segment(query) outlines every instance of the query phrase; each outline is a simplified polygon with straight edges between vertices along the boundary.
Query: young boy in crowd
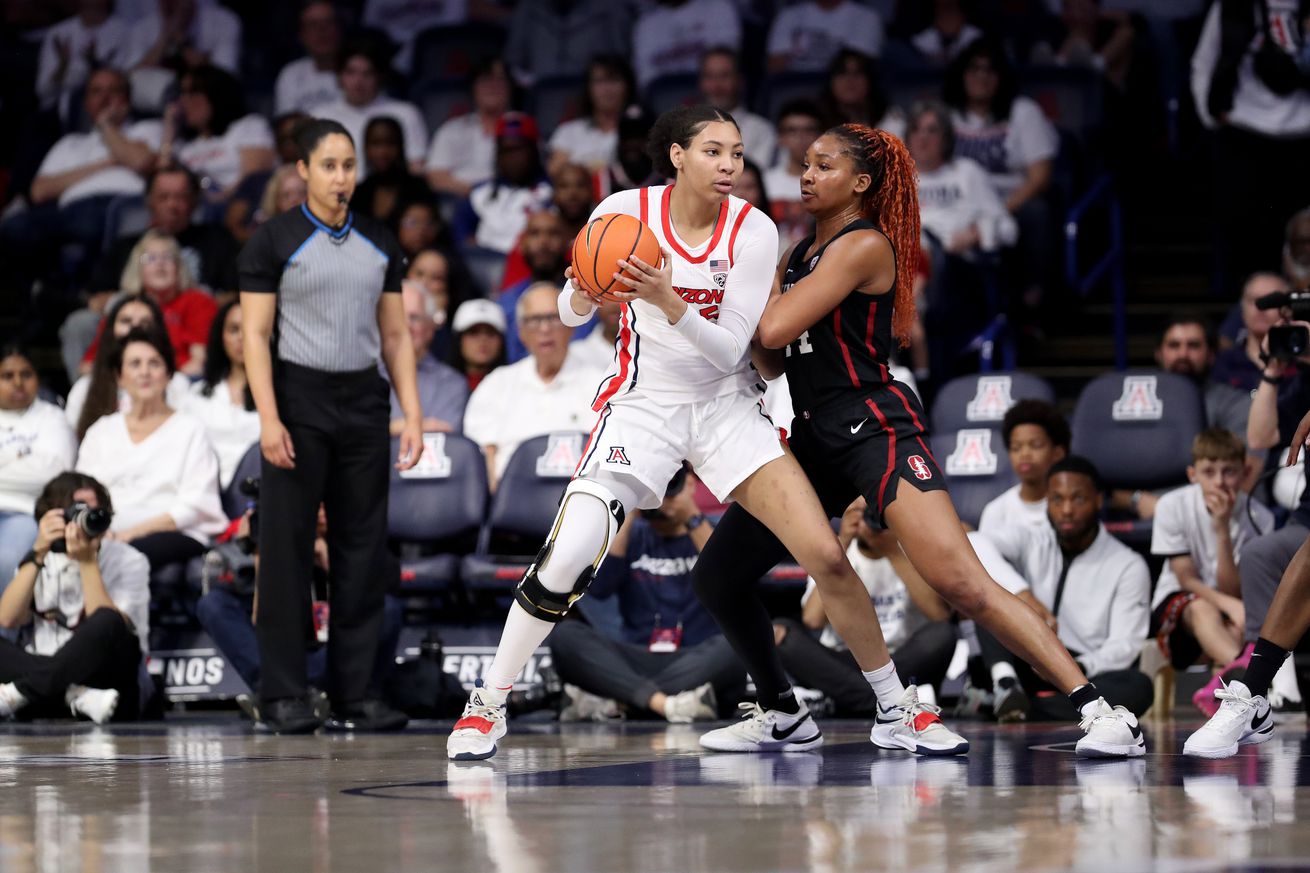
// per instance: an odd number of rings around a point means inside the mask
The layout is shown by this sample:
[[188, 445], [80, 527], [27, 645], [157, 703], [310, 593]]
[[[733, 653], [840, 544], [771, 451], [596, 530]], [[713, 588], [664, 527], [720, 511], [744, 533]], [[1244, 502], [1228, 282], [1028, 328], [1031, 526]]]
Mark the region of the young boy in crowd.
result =
[[[1274, 528], [1273, 513], [1238, 490], [1244, 475], [1246, 450], [1240, 438], [1223, 428], [1208, 428], [1195, 437], [1192, 448], [1193, 462], [1187, 469], [1190, 484], [1160, 496], [1155, 512], [1151, 547], [1152, 553], [1166, 558], [1152, 602], [1151, 633], [1165, 656], [1180, 670], [1202, 659], [1220, 668], [1238, 657], [1242, 645], [1244, 618], [1238, 563], [1242, 549], [1251, 539]], [[1196, 706], [1211, 717], [1219, 706], [1213, 695], [1220, 682], [1219, 673], [1192, 698]]]
[[1070, 445], [1070, 428], [1061, 414], [1049, 403], [1031, 398], [1019, 401], [1006, 412], [1001, 426], [1011, 466], [1020, 481], [987, 504], [980, 517], [979, 530], [987, 534], [1010, 524], [1048, 525], [1047, 512], [1048, 472], [1052, 466], [1068, 454]]

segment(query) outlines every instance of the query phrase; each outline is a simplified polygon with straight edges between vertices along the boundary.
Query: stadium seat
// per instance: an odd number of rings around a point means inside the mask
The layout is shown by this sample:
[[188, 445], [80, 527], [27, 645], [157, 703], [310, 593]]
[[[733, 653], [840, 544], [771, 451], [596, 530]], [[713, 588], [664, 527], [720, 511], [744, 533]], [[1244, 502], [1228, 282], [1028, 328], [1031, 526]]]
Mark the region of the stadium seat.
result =
[[933, 452], [947, 479], [950, 496], [961, 519], [976, 529], [983, 509], [988, 503], [1017, 482], [1002, 441], [1001, 431], [997, 428], [982, 426], [932, 434], [931, 441]]
[[1157, 370], [1132, 370], [1103, 375], [1090, 382], [1080, 394], [1071, 423], [1073, 453], [1085, 456], [1096, 465], [1107, 488], [1154, 489], [1183, 484], [1186, 480], [1186, 468], [1191, 461], [1191, 440], [1206, 426], [1202, 398], [1196, 384], [1186, 377]]
[[481, 534], [476, 553], [463, 560], [462, 578], [467, 588], [508, 590], [519, 578], [548, 535], [562, 494], [573, 473], [586, 441], [586, 434], [581, 432], [561, 432], [533, 438], [522, 443], [509, 460], [492, 501], [488, 517]]
[[[467, 82], [460, 78], [433, 77], [416, 81], [409, 91], [409, 100], [416, 105], [423, 116], [428, 129], [434, 133], [447, 120], [467, 113], [473, 110]], [[409, 160], [426, 160], [426, 155], [406, 155]]]
[[1005, 412], [1019, 399], [1036, 399], [1051, 403], [1055, 397], [1053, 389], [1043, 378], [1020, 372], [999, 372], [961, 376], [948, 382], [938, 391], [931, 410], [932, 429], [935, 433], [946, 434], [969, 428], [990, 428], [999, 431]]
[[[476, 545], [478, 532], [485, 516], [488, 496], [486, 464], [479, 446], [462, 434], [425, 434], [425, 451], [418, 467], [404, 474], [392, 469], [388, 507], [388, 534], [400, 544], [402, 593], [427, 593], [449, 588], [458, 579], [460, 556], [471, 552]], [[392, 457], [398, 454], [398, 439], [392, 438]]]
[[112, 198], [106, 208], [103, 247], [107, 250], [122, 237], [140, 234], [146, 230], [150, 222], [149, 210], [142, 195], [119, 195]]
[[507, 34], [502, 26], [484, 22], [471, 22], [462, 25], [432, 27], [421, 32], [415, 37], [411, 70], [414, 81], [439, 77], [466, 80], [475, 64], [484, 59], [501, 56]]
[[573, 75], [544, 77], [533, 85], [528, 98], [528, 108], [538, 124], [543, 140], [547, 140], [560, 123], [576, 118], [580, 111], [580, 96], [587, 82], [584, 77]]
[[228, 518], [235, 519], [243, 514], [252, 498], [241, 491], [241, 485], [248, 478], [260, 479], [262, 468], [262, 455], [259, 443], [254, 443], [248, 449], [236, 467], [231, 482], [223, 488], [220, 495], [224, 512]]
[[655, 79], [648, 84], [645, 90], [646, 104], [652, 113], [657, 115], [674, 108], [699, 102], [699, 76], [693, 73], [681, 73], [662, 76]]

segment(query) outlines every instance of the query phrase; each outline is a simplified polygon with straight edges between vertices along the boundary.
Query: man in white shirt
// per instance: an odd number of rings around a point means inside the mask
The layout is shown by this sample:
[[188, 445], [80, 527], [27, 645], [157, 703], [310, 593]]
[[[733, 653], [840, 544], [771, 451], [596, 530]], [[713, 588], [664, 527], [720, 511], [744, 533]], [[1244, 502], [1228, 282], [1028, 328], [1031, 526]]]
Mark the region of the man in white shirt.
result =
[[695, 72], [702, 53], [713, 46], [724, 46], [736, 51], [741, 45], [741, 24], [737, 10], [731, 0], [660, 0], [659, 5], [652, 7], [638, 18], [633, 31], [633, 67], [640, 87], [644, 88], [654, 79], [670, 74]]
[[531, 355], [517, 363], [497, 368], [487, 375], [470, 397], [464, 416], [464, 433], [480, 445], [486, 455], [490, 483], [493, 491], [516, 448], [525, 440], [551, 432], [588, 430], [596, 418], [590, 406], [602, 374], [568, 354], [571, 330], [560, 321], [557, 304], [558, 286], [544, 281], [528, 289], [519, 299], [516, 318], [520, 333]]
[[1006, 413], [1002, 422], [1002, 433], [1011, 466], [1020, 482], [986, 504], [982, 512], [978, 526], [981, 533], [987, 534], [1012, 525], [1026, 525], [1041, 529], [1049, 527], [1047, 512], [1048, 475], [1052, 466], [1068, 454], [1071, 440], [1070, 428], [1062, 415], [1048, 403], [1033, 399], [1017, 401]]
[[299, 40], [307, 56], [284, 65], [275, 82], [274, 112], [278, 115], [294, 112], [302, 112], [312, 116], [321, 107], [339, 100], [342, 96], [337, 73], [338, 57], [341, 47], [341, 26], [335, 6], [330, 0], [312, 0], [302, 7], [299, 18]]
[[239, 64], [242, 42], [242, 24], [237, 15], [218, 4], [217, 0], [159, 0], [157, 11], [134, 22], [132, 26], [132, 53], [141, 68], [194, 67], [209, 63], [235, 75], [241, 74]]
[[94, 126], [89, 133], [69, 133], [59, 139], [43, 159], [30, 189], [31, 208], [12, 214], [0, 226], [0, 260], [4, 261], [11, 280], [25, 289], [51, 258], [50, 247], [65, 242], [79, 242], [91, 256], [99, 252], [103, 241], [105, 213], [112, 198], [121, 194], [140, 194], [145, 188], [145, 177], [153, 168], [163, 129], [157, 121], [128, 122], [130, 100], [127, 77], [119, 71], [103, 68], [90, 75], [84, 98], [84, 111]]
[[768, 120], [749, 111], [741, 102], [743, 85], [738, 52], [716, 45], [701, 56], [699, 75], [699, 86], [702, 98], [708, 104], [731, 114], [736, 121], [740, 130], [747, 157], [762, 169], [767, 169], [774, 164], [777, 141], [773, 124]]
[[[1193, 463], [1187, 469], [1190, 484], [1162, 495], [1157, 502], [1152, 531], [1151, 552], [1166, 559], [1152, 601], [1151, 633], [1162, 652], [1177, 669], [1184, 669], [1203, 659], [1220, 668], [1237, 659], [1242, 649], [1245, 617], [1238, 564], [1243, 550], [1252, 539], [1275, 528], [1274, 514], [1239, 490], [1245, 473], [1246, 449], [1240, 438], [1228, 431], [1211, 427], [1197, 435], [1192, 444]], [[1195, 694], [1193, 703], [1209, 717], [1220, 707], [1213, 692], [1221, 687], [1218, 674]]]
[[834, 55], [842, 48], [850, 48], [872, 57], [880, 56], [884, 38], [883, 22], [876, 11], [852, 0], [813, 0], [780, 10], [770, 29], [767, 46], [769, 71], [823, 71]]
[[435, 132], [425, 164], [428, 181], [434, 190], [466, 197], [475, 185], [491, 179], [494, 173], [496, 129], [499, 119], [510, 109], [511, 83], [508, 71], [503, 61], [492, 59], [479, 64], [472, 71], [471, 92], [473, 111], [445, 121]]
[[128, 24], [113, 13], [114, 7], [112, 0], [79, 0], [77, 14], [49, 28], [42, 37], [36, 81], [36, 95], [43, 109], [59, 108], [61, 117], [64, 113], [63, 100], [87, 80], [92, 70], [98, 67], [130, 68], [136, 60], [130, 56], [131, 42]]
[[[1098, 519], [1102, 504], [1100, 478], [1094, 464], [1078, 456], [1069, 456], [1053, 465], [1048, 478], [1048, 528], [1015, 524], [986, 535], [1029, 584], [1034, 600], [1029, 603], [1038, 610], [1107, 701], [1141, 716], [1153, 701], [1152, 681], [1135, 667], [1149, 626], [1150, 576], [1144, 558], [1113, 538]], [[1078, 713], [1064, 695], [1055, 692], [1026, 664], [1004, 649], [995, 638], [979, 627], [978, 639], [993, 680], [996, 716], [1003, 720], [1021, 720], [1029, 715], [1059, 720], [1077, 720]]]
[[571, 342], [569, 355], [580, 359], [592, 368], [600, 372], [608, 371], [615, 362], [615, 344], [619, 329], [621, 309], [619, 303], [607, 302], [599, 304], [596, 315], [595, 327], [586, 336]]
[[392, 116], [400, 125], [404, 135], [405, 151], [412, 172], [421, 173], [422, 157], [427, 152], [428, 134], [425, 120], [417, 107], [410, 103], [388, 97], [381, 92], [382, 77], [387, 67], [372, 49], [362, 44], [347, 48], [342, 54], [337, 74], [342, 96], [340, 100], [321, 106], [317, 111], [317, 117], [330, 119], [341, 123], [352, 136], [360, 160], [357, 164], [357, 177], [361, 182], [367, 173], [362, 157], [365, 127], [371, 119], [382, 116]]
[[[839, 537], [855, 570], [863, 582], [873, 602], [883, 634], [903, 684], [918, 684], [919, 699], [934, 704], [937, 688], [946, 675], [956, 647], [956, 630], [949, 622], [950, 608], [922, 579], [905, 556], [893, 534], [882, 528], [861, 497], [843, 513]], [[835, 703], [839, 717], [867, 717], [875, 714], [877, 699], [854, 659], [829, 624], [814, 578], [809, 578], [802, 600], [802, 623], [789, 619], [774, 622], [775, 638], [785, 669], [800, 685], [822, 691]], [[821, 632], [817, 640], [810, 633]]]
[[34, 547], [23, 560], [11, 584], [0, 597], [0, 628], [21, 629], [19, 645], [0, 638], [0, 718], [10, 718], [23, 709], [38, 717], [71, 713], [102, 724], [115, 715], [127, 720], [136, 718], [140, 699], [138, 676], [143, 653], [148, 651], [149, 569], [146, 557], [127, 543], [89, 536], [79, 523], [66, 520], [65, 509], [76, 503], [113, 512], [107, 490], [97, 480], [79, 473], [62, 473], [46, 484], [34, 507], [41, 526]]

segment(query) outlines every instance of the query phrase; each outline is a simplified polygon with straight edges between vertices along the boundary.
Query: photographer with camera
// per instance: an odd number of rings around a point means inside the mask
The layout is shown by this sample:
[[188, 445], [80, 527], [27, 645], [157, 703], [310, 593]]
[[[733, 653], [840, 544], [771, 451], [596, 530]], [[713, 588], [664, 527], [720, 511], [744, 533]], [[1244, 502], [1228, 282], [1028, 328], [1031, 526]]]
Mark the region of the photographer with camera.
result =
[[33, 549], [23, 558], [13, 580], [0, 597], [0, 627], [20, 630], [20, 645], [0, 638], [0, 716], [11, 717], [21, 710], [33, 715], [54, 715], [66, 708], [99, 724], [116, 715], [128, 721], [137, 717], [140, 700], [138, 674], [148, 635], [149, 566], [144, 554], [124, 542], [104, 539], [114, 513], [107, 488], [91, 476], [64, 472], [47, 483], [34, 505], [39, 528]]

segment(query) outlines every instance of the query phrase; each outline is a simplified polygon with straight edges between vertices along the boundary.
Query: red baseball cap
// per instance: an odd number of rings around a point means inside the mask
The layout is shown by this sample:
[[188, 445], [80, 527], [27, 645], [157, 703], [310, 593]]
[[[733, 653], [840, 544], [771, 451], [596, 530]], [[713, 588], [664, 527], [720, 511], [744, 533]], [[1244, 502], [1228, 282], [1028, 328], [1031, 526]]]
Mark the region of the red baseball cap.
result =
[[532, 116], [522, 112], [512, 111], [504, 114], [498, 119], [494, 135], [498, 139], [504, 137], [516, 137], [526, 139], [536, 143], [539, 139], [539, 133], [537, 123]]

